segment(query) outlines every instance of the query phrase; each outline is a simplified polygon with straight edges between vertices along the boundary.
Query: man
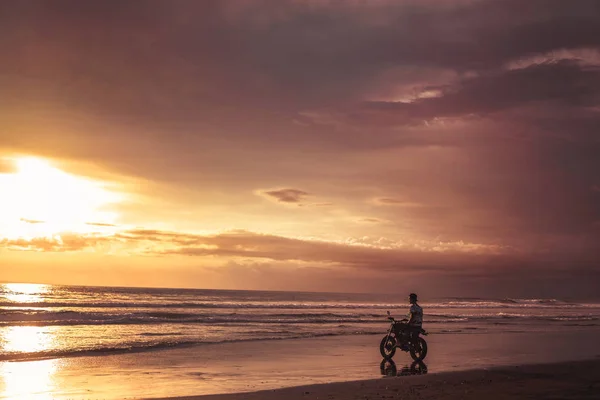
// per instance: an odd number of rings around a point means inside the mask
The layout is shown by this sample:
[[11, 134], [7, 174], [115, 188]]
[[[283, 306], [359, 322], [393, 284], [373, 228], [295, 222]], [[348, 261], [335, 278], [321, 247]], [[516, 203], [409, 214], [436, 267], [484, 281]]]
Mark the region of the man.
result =
[[420, 331], [422, 326], [423, 318], [423, 312], [422, 308], [418, 305], [417, 300], [417, 296], [414, 292], [409, 295], [409, 301], [411, 305], [409, 315], [409, 319], [408, 324], [411, 330]]
[[411, 305], [409, 315], [409, 319], [407, 325], [407, 334], [410, 335], [411, 341], [417, 338], [420, 331], [421, 331], [423, 319], [423, 309], [418, 305], [417, 300], [417, 296], [414, 292], [409, 295], [409, 301]]

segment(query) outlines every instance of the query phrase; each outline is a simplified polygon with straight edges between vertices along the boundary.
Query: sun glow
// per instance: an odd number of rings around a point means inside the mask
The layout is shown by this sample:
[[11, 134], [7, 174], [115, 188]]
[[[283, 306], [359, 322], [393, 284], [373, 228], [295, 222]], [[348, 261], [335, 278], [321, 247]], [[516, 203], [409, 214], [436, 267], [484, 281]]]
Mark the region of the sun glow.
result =
[[73, 175], [51, 166], [46, 160], [30, 157], [13, 160], [15, 172], [0, 174], [0, 238], [22, 238], [27, 240], [38, 237], [45, 237], [64, 232], [89, 232], [91, 223], [110, 224], [115, 222], [116, 214], [108, 209], [111, 204], [118, 203], [121, 199], [120, 195], [107, 189], [105, 184], [85, 178]]

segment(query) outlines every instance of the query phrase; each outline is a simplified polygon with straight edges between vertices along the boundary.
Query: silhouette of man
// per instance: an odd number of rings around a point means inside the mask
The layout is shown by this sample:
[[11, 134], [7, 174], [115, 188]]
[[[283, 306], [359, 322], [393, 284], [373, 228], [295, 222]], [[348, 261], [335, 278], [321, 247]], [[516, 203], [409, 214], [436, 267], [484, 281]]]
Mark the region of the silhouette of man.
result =
[[409, 295], [409, 301], [411, 305], [410, 309], [409, 316], [408, 326], [411, 339], [414, 339], [422, 329], [423, 317], [423, 309], [418, 305], [417, 300], [417, 296], [414, 292]]

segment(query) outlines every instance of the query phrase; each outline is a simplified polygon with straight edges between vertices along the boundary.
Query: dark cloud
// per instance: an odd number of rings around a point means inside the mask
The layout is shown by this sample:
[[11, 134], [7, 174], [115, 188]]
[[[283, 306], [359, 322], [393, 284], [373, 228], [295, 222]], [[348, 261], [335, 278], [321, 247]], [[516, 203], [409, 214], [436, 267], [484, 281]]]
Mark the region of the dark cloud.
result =
[[587, 106], [594, 105], [597, 100], [600, 89], [600, 67], [583, 67], [574, 62], [566, 60], [533, 65], [527, 68], [504, 71], [465, 80], [456, 87], [450, 88], [443, 96], [419, 102], [422, 109], [420, 113], [436, 116], [458, 116], [466, 114], [486, 114], [521, 106], [527, 103], [536, 102], [551, 102], [558, 101], [567, 106]]
[[[422, 90], [437, 93], [434, 97], [420, 99], [410, 102], [367, 102], [362, 107], [346, 112], [329, 113], [327, 121], [352, 126], [358, 124], [365, 126], [397, 126], [422, 124], [435, 119], [483, 117], [502, 118], [501, 112], [524, 107], [541, 102], [551, 106], [546, 117], [553, 118], [553, 109], [557, 107], [578, 108], [594, 107], [600, 103], [600, 67], [582, 66], [570, 59], [554, 62], [548, 62], [514, 70], [501, 69], [497, 71], [463, 79], [453, 85], [426, 87]], [[324, 117], [320, 114], [314, 122], [322, 122]]]
[[[523, 56], [559, 49], [599, 45], [600, 29], [598, 7], [593, 1], [567, 5], [562, 2], [536, 0], [523, 7], [521, 2], [501, 1], [459, 2], [441, 7], [432, 3], [383, 3], [377, 6], [312, 7], [307, 4], [258, 2], [234, 6], [213, 2], [175, 2], [168, 5], [146, 1], [143, 5], [109, 3], [103, 7], [82, 6], [78, 1], [64, 1], [51, 5], [44, 1], [3, 5], [3, 44], [10, 55], [3, 63], [4, 74], [13, 82], [5, 88], [26, 89], [4, 98], [8, 103], [51, 100], [80, 111], [110, 112], [110, 118], [125, 122], [138, 114], [134, 122], [146, 126], [182, 125], [210, 128], [226, 127], [228, 114], [238, 114], [230, 123], [250, 126], [265, 120], [256, 116], [257, 111], [268, 104], [279, 111], [268, 116], [275, 121], [281, 112], [294, 112], [301, 108], [339, 104], [342, 99], [359, 100], [376, 85], [384, 87], [396, 83], [381, 79], [381, 75], [398, 67], [427, 67], [456, 70], [486, 70]], [[264, 16], [261, 23], [255, 22], [257, 16]], [[245, 13], [231, 11], [244, 7]]]
[[309, 193], [302, 190], [290, 188], [281, 189], [262, 191], [261, 193], [278, 202], [292, 204], [299, 204], [303, 202], [309, 194]]
[[377, 218], [363, 218], [359, 220], [359, 222], [374, 223], [379, 223], [383, 222], [383, 221]]
[[388, 198], [380, 198], [376, 201], [382, 204], [393, 204], [391, 205], [401, 204], [405, 202], [403, 201], [398, 199]]

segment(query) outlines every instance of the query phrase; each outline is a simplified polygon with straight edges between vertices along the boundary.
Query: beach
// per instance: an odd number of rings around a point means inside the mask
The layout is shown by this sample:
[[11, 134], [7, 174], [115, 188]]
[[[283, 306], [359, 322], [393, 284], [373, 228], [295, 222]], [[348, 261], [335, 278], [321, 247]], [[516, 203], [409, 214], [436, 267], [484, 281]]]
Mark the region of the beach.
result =
[[[600, 330], [581, 327], [560, 332], [429, 335], [429, 351], [425, 364], [426, 374], [419, 376], [405, 376], [390, 380], [389, 375], [411, 375], [412, 360], [405, 352], [394, 355], [396, 374], [392, 365], [383, 365], [377, 347], [380, 337], [376, 335], [242, 342], [203, 345], [167, 350], [121, 354], [0, 363], [0, 399], [146, 399], [209, 395], [231, 399], [271, 399], [300, 397], [304, 399], [368, 399], [387, 398], [424, 398], [428, 397], [404, 397], [414, 389], [423, 395], [421, 385], [426, 385], [432, 397], [473, 386], [473, 393], [483, 389], [482, 379], [493, 379], [499, 386], [494, 390], [497, 395], [512, 393], [507, 388], [524, 378], [527, 382], [520, 386], [529, 387], [531, 375], [520, 376], [513, 367], [534, 364], [567, 363], [545, 368], [565, 385], [570, 381], [582, 387], [589, 387], [588, 379], [578, 376], [589, 370], [597, 372], [600, 349], [597, 339]], [[497, 368], [508, 368], [513, 371], [510, 379], [501, 373], [489, 372]], [[535, 387], [542, 385], [535, 374]], [[453, 382], [450, 386], [442, 384], [446, 379]], [[587, 363], [579, 365], [578, 361], [592, 359]], [[461, 379], [470, 383], [459, 386]], [[415, 365], [418, 374], [424, 369]], [[384, 387], [393, 388], [383, 392]]]
[[[389, 375], [422, 375], [419, 379], [438, 381], [438, 376], [461, 376], [498, 368], [595, 360], [600, 356], [600, 303], [567, 301], [556, 299], [506, 299], [448, 298], [423, 301], [429, 351], [423, 364], [415, 364], [407, 353], [398, 351], [391, 362], [382, 362], [378, 344], [389, 327], [386, 311], [401, 317], [407, 310], [406, 303], [390, 295], [125, 288], [0, 284], [0, 399], [38, 400], [143, 399], [193, 396], [240, 395], [286, 390], [299, 393], [335, 390], [364, 393], [363, 398], [372, 398], [383, 383], [364, 383], [372, 380], [390, 382]], [[357, 380], [368, 386], [358, 392], [353, 388]], [[308, 385], [327, 385], [302, 391]]]
[[275, 400], [279, 399], [298, 400], [320, 399], [335, 400], [377, 400], [381, 399], [430, 400], [438, 399], [453, 400], [485, 399], [490, 400], [518, 399], [543, 400], [553, 399], [588, 400], [600, 398], [600, 360], [593, 361], [569, 362], [554, 364], [521, 366], [485, 369], [427, 375], [394, 377], [383, 379], [306, 386], [277, 390], [225, 395], [181, 397], [177, 400]]

